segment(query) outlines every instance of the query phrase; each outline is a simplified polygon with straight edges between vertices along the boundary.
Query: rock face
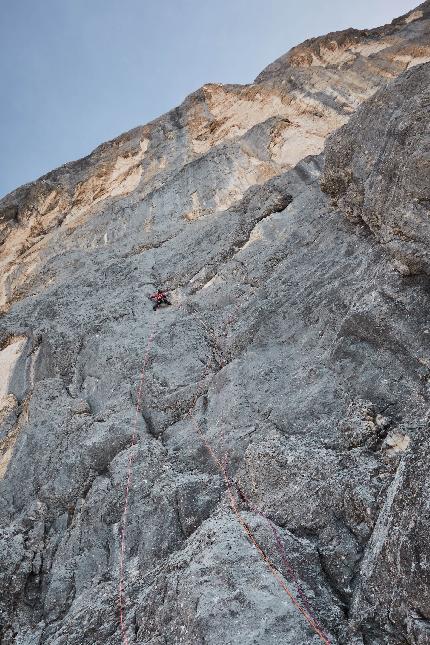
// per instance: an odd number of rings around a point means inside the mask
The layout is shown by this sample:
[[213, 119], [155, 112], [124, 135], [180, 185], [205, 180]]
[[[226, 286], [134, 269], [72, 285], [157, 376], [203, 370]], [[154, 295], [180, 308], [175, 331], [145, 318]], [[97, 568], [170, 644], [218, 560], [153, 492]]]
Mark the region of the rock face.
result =
[[[150, 645], [304, 644], [389, 645], [430, 643], [428, 461], [430, 303], [428, 293], [428, 90], [430, 50], [430, 2], [377, 31], [343, 32], [304, 43], [264, 71], [252, 86], [205, 86], [173, 111], [100, 147], [86, 159], [66, 165], [0, 201], [1, 252], [0, 391], [0, 641], [8, 645], [81, 645], [139, 643]], [[159, 285], [170, 290], [171, 306], [154, 313], [146, 295]]]
[[396, 258], [396, 266], [404, 273], [430, 273], [430, 230], [429, 226], [430, 186], [430, 65], [424, 64], [413, 69], [379, 92], [342, 128], [330, 137], [326, 150], [326, 170], [323, 180], [323, 187], [334, 199], [335, 204], [353, 221], [365, 222], [376, 236]]

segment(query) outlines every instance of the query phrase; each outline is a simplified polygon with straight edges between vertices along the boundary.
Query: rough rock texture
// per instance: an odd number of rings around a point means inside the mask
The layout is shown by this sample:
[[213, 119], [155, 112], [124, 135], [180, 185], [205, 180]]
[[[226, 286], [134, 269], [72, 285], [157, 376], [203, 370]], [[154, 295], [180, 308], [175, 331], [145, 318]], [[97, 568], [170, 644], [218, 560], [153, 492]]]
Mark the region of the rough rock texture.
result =
[[[365, 103], [370, 94], [429, 55], [430, 2], [390, 25], [370, 32], [343, 32], [305, 44], [264, 72], [253, 86], [205, 86], [174, 111], [15, 191], [0, 202], [2, 313], [0, 324], [0, 641], [8, 645], [82, 645], [136, 643], [151, 645], [250, 645], [338, 643], [348, 645], [430, 644], [428, 462], [430, 301], [427, 276], [399, 273], [369, 227], [350, 222], [349, 192], [335, 211], [320, 187], [324, 141], [364, 101], [353, 120], [330, 141], [322, 186], [332, 192], [352, 136], [357, 136], [357, 152], [342, 188], [363, 179], [364, 121], [374, 133], [368, 155], [382, 160], [379, 192], [365, 184], [366, 210], [380, 212], [380, 191], [388, 202], [415, 136], [416, 166], [425, 169], [426, 143], [417, 141], [422, 121], [416, 105], [425, 109], [424, 84], [429, 65], [417, 66]], [[157, 286], [169, 288], [173, 305], [154, 314], [146, 295]], [[410, 171], [399, 195], [399, 205], [426, 188], [421, 176]], [[408, 246], [408, 253], [419, 256], [429, 234], [422, 216], [415, 236], [422, 247]], [[407, 125], [407, 135], [393, 136], [398, 120]], [[387, 100], [386, 120], [379, 104]]]
[[335, 203], [352, 221], [365, 222], [378, 238], [379, 242], [387, 246], [396, 259], [396, 266], [405, 273], [430, 272], [430, 65], [423, 64], [404, 74], [394, 82], [378, 92], [346, 125], [330, 137], [326, 150], [326, 170], [323, 180], [323, 187], [332, 196]]

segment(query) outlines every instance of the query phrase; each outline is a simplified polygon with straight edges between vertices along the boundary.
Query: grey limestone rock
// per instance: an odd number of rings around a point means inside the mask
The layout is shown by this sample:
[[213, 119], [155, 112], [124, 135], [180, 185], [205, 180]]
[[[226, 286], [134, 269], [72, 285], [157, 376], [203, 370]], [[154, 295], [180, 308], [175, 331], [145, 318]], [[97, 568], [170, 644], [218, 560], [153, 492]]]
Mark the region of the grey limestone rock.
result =
[[[389, 260], [390, 245], [363, 224], [349, 221], [347, 196], [335, 211], [325, 191], [339, 171], [340, 150], [356, 137], [358, 150], [363, 145], [362, 118], [380, 128], [370, 150], [381, 159], [379, 191], [366, 193], [370, 213], [389, 201], [390, 178], [398, 177], [405, 160], [400, 149], [388, 160], [383, 150], [390, 142], [390, 115], [395, 114], [414, 138], [423, 121], [414, 106], [423, 105], [428, 64], [404, 69], [428, 56], [429, 2], [385, 28], [365, 33], [332, 36], [304, 47], [307, 56], [277, 66], [251, 86], [204, 86], [175, 110], [98, 148], [87, 158], [64, 166], [1, 200], [0, 441], [0, 641], [6, 645], [204, 645], [313, 645], [320, 642], [343, 645], [422, 645], [429, 643], [428, 448], [430, 305], [427, 275], [398, 273]], [[399, 204], [426, 188], [417, 172], [408, 171], [408, 188], [399, 193]], [[168, 289], [171, 305], [154, 312], [147, 296], [157, 287]], [[429, 225], [423, 217], [415, 236], [424, 249]], [[327, 136], [345, 123], [361, 103], [359, 113], [322, 150]], [[353, 182], [361, 165], [358, 151], [347, 177]], [[295, 88], [285, 81], [291, 66], [300, 71]], [[391, 108], [381, 111], [381, 96]], [[310, 66], [309, 55], [321, 57]]]
[[380, 241], [394, 255], [396, 267], [405, 274], [422, 272], [429, 274], [430, 268], [428, 219], [430, 214], [430, 65], [426, 63], [418, 66], [403, 74], [395, 81], [377, 92], [351, 119], [348, 124], [331, 136], [326, 147], [326, 164], [323, 180], [323, 187], [337, 205], [352, 221], [365, 222]]

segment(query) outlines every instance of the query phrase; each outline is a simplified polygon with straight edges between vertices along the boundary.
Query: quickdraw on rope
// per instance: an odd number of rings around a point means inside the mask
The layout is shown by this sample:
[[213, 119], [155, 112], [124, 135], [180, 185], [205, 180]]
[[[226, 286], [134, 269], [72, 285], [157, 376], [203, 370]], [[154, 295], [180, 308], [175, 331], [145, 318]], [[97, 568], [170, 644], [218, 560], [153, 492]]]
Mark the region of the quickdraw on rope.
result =
[[129, 504], [129, 496], [132, 480], [133, 465], [136, 453], [136, 448], [138, 436], [137, 429], [139, 415], [141, 411], [141, 407], [146, 366], [149, 358], [149, 354], [154, 336], [154, 319], [150, 329], [143, 361], [137, 393], [133, 426], [127, 469], [123, 510], [121, 519], [120, 538], [119, 571], [119, 579], [118, 598], [120, 621], [121, 636], [124, 645], [129, 645], [126, 623], [126, 604], [125, 581], [125, 563], [126, 541], [126, 533]]

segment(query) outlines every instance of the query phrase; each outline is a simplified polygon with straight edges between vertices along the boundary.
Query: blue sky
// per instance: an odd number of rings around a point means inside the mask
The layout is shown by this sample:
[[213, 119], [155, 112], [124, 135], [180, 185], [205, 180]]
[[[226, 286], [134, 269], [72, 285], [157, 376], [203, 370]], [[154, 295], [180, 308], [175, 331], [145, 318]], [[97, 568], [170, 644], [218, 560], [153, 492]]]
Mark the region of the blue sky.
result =
[[351, 26], [359, 28], [383, 24], [413, 8], [420, 1], [394, 0], [249, 0], [81, 0], [0, 0], [0, 78], [2, 91], [0, 105], [0, 196], [66, 162], [84, 156], [99, 144], [131, 128], [149, 121], [180, 103], [186, 95], [207, 82], [248, 83], [268, 64], [304, 39]]

